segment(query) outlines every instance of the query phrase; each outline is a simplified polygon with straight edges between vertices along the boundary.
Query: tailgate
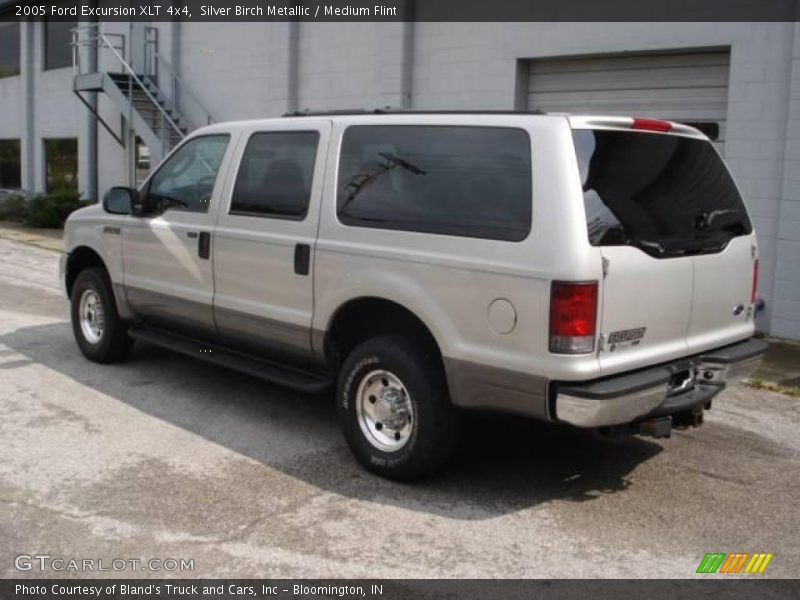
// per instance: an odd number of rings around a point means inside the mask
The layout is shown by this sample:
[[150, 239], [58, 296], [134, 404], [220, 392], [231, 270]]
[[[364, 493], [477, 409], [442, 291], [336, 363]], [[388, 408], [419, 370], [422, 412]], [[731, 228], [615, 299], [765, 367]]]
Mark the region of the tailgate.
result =
[[748, 337], [753, 332], [753, 274], [756, 252], [752, 227], [739, 192], [718, 153], [707, 139], [683, 126], [676, 126], [679, 134], [669, 133], [672, 123], [646, 121], [647, 128], [657, 125], [657, 130], [636, 130], [637, 119], [619, 119], [615, 127], [593, 128], [585, 123], [572, 128], [583, 192], [589, 242], [601, 249], [605, 275], [602, 285], [602, 307], [598, 320], [601, 336], [599, 359], [603, 375], [653, 364], [719, 346]]
[[688, 351], [695, 353], [714, 348], [751, 336], [754, 331], [754, 320], [753, 307], [755, 279], [754, 268], [756, 248], [753, 240], [747, 237], [738, 237], [731, 240], [727, 247], [720, 253], [693, 257], [694, 287], [692, 312], [687, 337]]
[[601, 248], [607, 267], [607, 273], [602, 285], [602, 311], [598, 320], [603, 342], [598, 358], [602, 375], [650, 365], [688, 355], [687, 330], [691, 319], [693, 267], [691, 258], [658, 261], [635, 248], [621, 246]]

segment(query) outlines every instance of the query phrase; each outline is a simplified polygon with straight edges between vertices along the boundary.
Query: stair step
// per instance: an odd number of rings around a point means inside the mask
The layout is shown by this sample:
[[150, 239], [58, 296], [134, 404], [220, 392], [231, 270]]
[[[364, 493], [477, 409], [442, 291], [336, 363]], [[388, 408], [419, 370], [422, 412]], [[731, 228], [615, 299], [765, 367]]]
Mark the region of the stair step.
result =
[[317, 393], [325, 391], [333, 384], [332, 379], [315, 373], [214, 345], [147, 326], [138, 326], [130, 329], [130, 334], [133, 338], [154, 344], [188, 356], [194, 357], [213, 364], [241, 372], [268, 381], [307, 393]]

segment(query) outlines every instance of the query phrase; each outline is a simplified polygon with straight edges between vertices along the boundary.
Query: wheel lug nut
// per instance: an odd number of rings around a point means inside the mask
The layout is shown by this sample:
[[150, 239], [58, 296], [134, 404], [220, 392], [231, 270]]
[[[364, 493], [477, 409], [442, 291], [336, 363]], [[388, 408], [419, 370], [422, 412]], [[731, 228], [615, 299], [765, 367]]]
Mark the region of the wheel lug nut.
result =
[[374, 395], [370, 395], [372, 396], [369, 396], [369, 402], [373, 404], [376, 402], [376, 397]]
[[398, 432], [397, 431], [394, 435], [394, 439], [397, 441], [399, 441], [401, 437], [401, 434]]
[[375, 424], [375, 426], [376, 430], [381, 431], [383, 428], [383, 424], [379, 422]]

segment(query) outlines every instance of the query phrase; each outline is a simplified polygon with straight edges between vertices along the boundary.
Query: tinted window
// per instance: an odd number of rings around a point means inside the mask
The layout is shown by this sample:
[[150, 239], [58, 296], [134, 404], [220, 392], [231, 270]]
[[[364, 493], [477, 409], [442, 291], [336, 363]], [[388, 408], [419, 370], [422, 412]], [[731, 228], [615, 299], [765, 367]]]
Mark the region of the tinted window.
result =
[[45, 152], [46, 186], [46, 192], [61, 191], [78, 191], [78, 140], [74, 138], [62, 138], [60, 139], [44, 139]]
[[20, 73], [20, 23], [0, 23], [0, 78], [16, 75]]
[[307, 214], [319, 137], [318, 132], [273, 132], [269, 133], [257, 133], [251, 136], [244, 153], [234, 189], [230, 213], [293, 219], [302, 219]]
[[752, 230], [742, 199], [727, 169], [710, 142], [672, 135], [611, 131], [575, 130], [574, 137], [583, 189], [589, 238], [592, 245], [634, 245], [655, 256], [670, 256], [719, 251], [735, 236], [749, 234]]
[[531, 226], [531, 184], [530, 139], [526, 132], [518, 129], [451, 126], [355, 126], [347, 129], [344, 136], [340, 160], [337, 204], [340, 221], [349, 225], [512, 241], [519, 241], [527, 237]]
[[230, 137], [226, 135], [210, 135], [192, 139], [180, 147], [157, 171], [148, 184], [147, 197], [147, 209], [152, 212], [160, 213], [168, 209], [181, 209], [207, 213], [218, 171]]
[[17, 189], [21, 187], [21, 155], [20, 140], [0, 140], [0, 188], [6, 188]]
[[77, 26], [78, 22], [66, 22], [46, 21], [44, 24], [44, 30], [45, 34], [44, 39], [45, 48], [44, 57], [44, 69], [47, 70], [67, 67], [72, 65], [71, 29]]

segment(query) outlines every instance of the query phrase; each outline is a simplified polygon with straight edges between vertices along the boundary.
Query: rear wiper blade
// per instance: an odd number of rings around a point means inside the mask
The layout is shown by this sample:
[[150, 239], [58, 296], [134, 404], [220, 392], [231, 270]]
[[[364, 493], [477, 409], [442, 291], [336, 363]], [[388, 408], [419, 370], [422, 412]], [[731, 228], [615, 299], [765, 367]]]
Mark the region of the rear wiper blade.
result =
[[631, 239], [630, 243], [643, 248], [654, 250], [659, 254], [666, 254], [666, 248], [662, 244], [658, 242], [640, 239]]
[[385, 152], [379, 152], [378, 154], [386, 160], [389, 167], [398, 166], [414, 174], [423, 175], [427, 173], [426, 171], [407, 161], [393, 154]]
[[707, 213], [701, 213], [696, 216], [694, 224], [695, 229], [701, 230], [709, 228], [714, 220], [718, 217], [724, 216], [730, 214], [735, 214], [740, 211], [734, 207], [729, 209], [719, 209], [713, 210]]

